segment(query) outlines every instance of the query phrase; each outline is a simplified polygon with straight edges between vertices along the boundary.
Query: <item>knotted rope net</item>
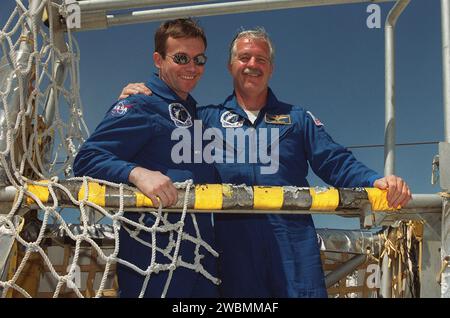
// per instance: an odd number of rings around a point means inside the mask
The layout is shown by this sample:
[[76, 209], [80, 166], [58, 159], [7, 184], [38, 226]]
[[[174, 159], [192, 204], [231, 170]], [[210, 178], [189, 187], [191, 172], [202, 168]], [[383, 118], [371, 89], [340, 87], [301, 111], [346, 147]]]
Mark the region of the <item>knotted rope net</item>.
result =
[[[219, 283], [218, 279], [209, 273], [202, 265], [205, 254], [218, 255], [201, 237], [195, 215], [187, 213], [187, 200], [193, 181], [175, 185], [185, 187], [185, 204], [176, 222], [160, 209], [146, 209], [137, 222], [125, 217], [123, 191], [131, 187], [100, 180], [95, 182], [118, 189], [120, 199], [116, 208], [107, 209], [95, 203], [92, 197], [96, 195], [88, 186], [89, 177], [68, 178], [72, 172], [72, 164], [78, 149], [88, 135], [88, 130], [84, 122], [79, 87], [79, 64], [80, 56], [77, 42], [64, 20], [73, 12], [74, 1], [31, 0], [29, 6], [21, 0], [16, 0], [16, 4], [10, 16], [0, 31], [0, 190], [3, 197], [0, 208], [0, 297], [23, 297], [42, 296], [42, 281], [46, 279], [47, 296], [101, 297], [107, 295], [106, 291], [116, 286], [111, 276], [118, 262], [143, 276], [143, 285], [138, 296], [142, 297], [148, 288], [152, 288], [151, 278], [161, 272], [169, 273], [160, 296], [165, 297], [169, 290], [174, 272], [181, 267], [198, 272], [215, 284]], [[118, 257], [120, 249], [119, 228], [124, 228], [135, 241], [150, 248], [148, 267], [142, 268]], [[88, 269], [89, 275], [84, 282], [80, 277], [86, 265], [82, 260], [87, 248], [95, 258], [95, 269]], [[75, 196], [61, 183], [62, 178], [66, 181], [81, 181], [83, 185], [83, 195]], [[42, 186], [47, 188], [51, 203], [29, 191], [29, 186]], [[194, 254], [192, 262], [182, 259], [180, 252], [180, 245], [193, 245]], [[60, 205], [55, 190], [65, 193], [70, 199], [72, 208], [68, 209]], [[51, 252], [51, 247], [69, 247], [70, 252], [55, 256]], [[196, 233], [184, 233], [184, 224], [191, 221]], [[66, 212], [79, 220], [79, 224], [71, 224], [65, 216]], [[158, 244], [158, 238], [165, 233], [168, 238], [163, 245]], [[150, 233], [151, 240], [141, 240], [140, 233]], [[142, 220], [150, 215], [153, 219], [152, 226]], [[55, 264], [55, 259], [63, 255], [63, 264]], [[157, 261], [157, 255], [164, 255], [165, 262]], [[13, 200], [7, 202], [9, 193], [14, 193]], [[41, 272], [33, 273], [34, 268], [39, 268]]]

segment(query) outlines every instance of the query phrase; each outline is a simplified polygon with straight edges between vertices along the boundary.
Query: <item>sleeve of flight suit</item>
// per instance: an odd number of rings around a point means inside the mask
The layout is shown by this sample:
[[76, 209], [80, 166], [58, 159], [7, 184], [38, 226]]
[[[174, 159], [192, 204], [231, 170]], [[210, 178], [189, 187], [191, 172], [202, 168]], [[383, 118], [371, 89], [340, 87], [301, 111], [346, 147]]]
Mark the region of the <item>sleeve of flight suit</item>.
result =
[[313, 171], [323, 180], [327, 183], [336, 187], [372, 187], [375, 180], [382, 177], [375, 172], [356, 159], [352, 153], [344, 147], [333, 140], [325, 130], [322, 123], [309, 112], [304, 112], [303, 117], [304, 140], [306, 153], [308, 160]]
[[135, 155], [148, 141], [152, 133], [150, 122], [151, 117], [148, 112], [145, 112], [143, 103], [137, 98], [132, 96], [114, 104], [94, 132], [82, 146], [76, 156], [73, 169], [75, 176], [82, 176], [86, 175], [94, 178], [103, 179], [118, 183], [128, 183], [129, 174], [133, 168], [137, 166], [132, 160]]

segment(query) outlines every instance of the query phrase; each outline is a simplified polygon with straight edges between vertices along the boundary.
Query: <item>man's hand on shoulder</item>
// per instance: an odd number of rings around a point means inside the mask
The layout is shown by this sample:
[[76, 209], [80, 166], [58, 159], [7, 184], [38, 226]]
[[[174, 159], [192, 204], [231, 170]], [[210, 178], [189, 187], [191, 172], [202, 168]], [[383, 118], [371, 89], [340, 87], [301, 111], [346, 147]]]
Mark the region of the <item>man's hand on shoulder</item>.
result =
[[395, 208], [404, 207], [412, 198], [410, 190], [408, 186], [405, 181], [401, 178], [394, 175], [389, 176], [378, 179], [374, 182], [374, 187], [383, 190], [388, 190], [387, 195], [388, 205]]
[[122, 99], [126, 98], [131, 95], [138, 94], [152, 95], [152, 91], [143, 83], [129, 83], [122, 91], [118, 99]]
[[135, 167], [131, 172], [129, 176], [129, 181], [135, 185], [142, 193], [152, 200], [154, 207], [158, 207], [159, 203], [157, 197], [160, 199], [163, 207], [167, 207], [176, 204], [178, 196], [177, 190], [172, 182], [170, 178], [158, 171], [154, 171], [150, 170], [140, 167]]

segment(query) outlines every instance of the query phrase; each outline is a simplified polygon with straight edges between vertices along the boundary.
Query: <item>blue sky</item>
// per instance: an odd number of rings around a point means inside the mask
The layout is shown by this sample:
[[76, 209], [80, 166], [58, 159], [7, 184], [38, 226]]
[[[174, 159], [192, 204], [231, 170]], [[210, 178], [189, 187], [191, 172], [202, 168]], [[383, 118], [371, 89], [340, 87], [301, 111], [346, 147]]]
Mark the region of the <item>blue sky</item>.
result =
[[[325, 124], [326, 129], [336, 141], [346, 146], [376, 144], [382, 144], [384, 139], [384, 22], [393, 2], [379, 4], [383, 21], [381, 29], [370, 29], [366, 26], [367, 4], [360, 4], [293, 9], [198, 18], [208, 37], [208, 63], [203, 78], [193, 93], [200, 105], [222, 102], [232, 92], [232, 80], [226, 68], [229, 42], [240, 27], [248, 28], [262, 25], [272, 37], [276, 49], [275, 68], [270, 84], [279, 99], [308, 109]], [[402, 143], [444, 140], [442, 89], [440, 13], [440, 0], [413, 0], [398, 20], [396, 35], [396, 107], [397, 143]], [[155, 69], [151, 57], [153, 50], [153, 34], [160, 22], [112, 27], [107, 30], [96, 30], [75, 34], [81, 50], [81, 94], [87, 126], [93, 131], [124, 85], [129, 82], [144, 82]], [[396, 173], [406, 179], [414, 193], [435, 193], [440, 191], [439, 186], [430, 185], [432, 158], [438, 151], [438, 145], [423, 145], [408, 147], [397, 147]], [[352, 150], [359, 160], [383, 174], [384, 148], [364, 148]], [[328, 216], [319, 216], [315, 218], [317, 227], [344, 228], [358, 227], [359, 220]], [[0, 25], [4, 23], [14, 3], [10, 0], [0, 2]], [[311, 185], [325, 185], [311, 173], [309, 179]]]

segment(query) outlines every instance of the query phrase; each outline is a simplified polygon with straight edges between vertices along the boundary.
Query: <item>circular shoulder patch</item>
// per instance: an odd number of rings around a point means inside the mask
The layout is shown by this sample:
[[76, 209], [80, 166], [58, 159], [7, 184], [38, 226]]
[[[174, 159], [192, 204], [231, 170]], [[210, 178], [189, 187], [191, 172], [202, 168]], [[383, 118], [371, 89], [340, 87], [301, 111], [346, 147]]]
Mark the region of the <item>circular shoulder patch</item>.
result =
[[324, 124], [309, 111], [307, 111], [307, 112], [313, 120], [313, 122], [314, 122], [316, 126], [323, 126]]
[[191, 115], [185, 107], [185, 106], [180, 103], [171, 103], [173, 104], [169, 104], [169, 111], [170, 117], [176, 126], [182, 128], [187, 128], [192, 126], [193, 125], [192, 121], [192, 117]]
[[126, 100], [121, 100], [113, 107], [111, 111], [111, 115], [114, 117], [121, 117], [125, 115], [132, 106], [132, 104]]
[[237, 114], [232, 111], [225, 111], [221, 116], [220, 120], [222, 124], [222, 127], [227, 128], [235, 128], [242, 127], [245, 119], [242, 118]]

